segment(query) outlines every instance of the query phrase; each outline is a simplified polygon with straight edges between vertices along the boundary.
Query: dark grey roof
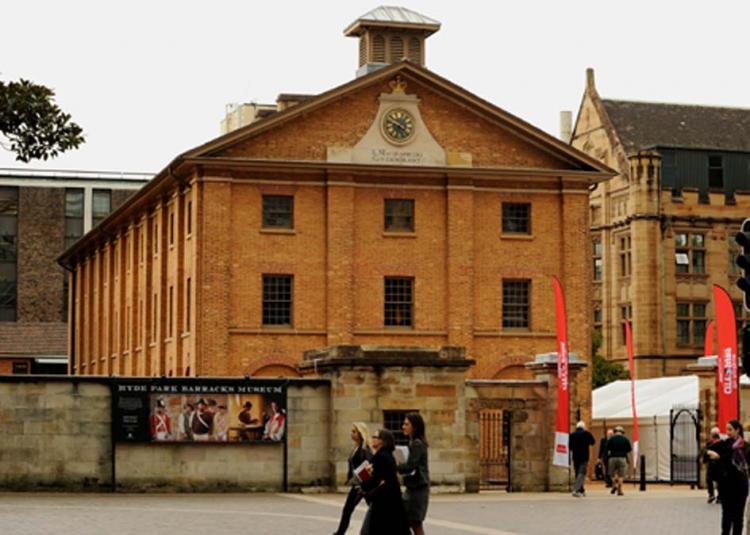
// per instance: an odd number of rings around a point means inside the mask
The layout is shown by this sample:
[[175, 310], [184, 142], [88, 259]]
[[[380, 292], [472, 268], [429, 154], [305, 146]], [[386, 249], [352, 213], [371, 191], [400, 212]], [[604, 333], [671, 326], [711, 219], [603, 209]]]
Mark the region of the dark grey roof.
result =
[[627, 154], [644, 148], [659, 147], [680, 147], [684, 148], [750, 152], [750, 109], [626, 101], [606, 100], [602, 101]]

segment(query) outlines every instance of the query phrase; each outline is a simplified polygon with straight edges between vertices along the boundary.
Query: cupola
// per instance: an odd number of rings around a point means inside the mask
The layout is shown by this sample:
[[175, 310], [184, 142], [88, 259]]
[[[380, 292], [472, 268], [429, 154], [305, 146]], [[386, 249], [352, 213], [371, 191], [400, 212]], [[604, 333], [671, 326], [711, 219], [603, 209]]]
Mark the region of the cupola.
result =
[[359, 68], [357, 72], [358, 77], [374, 71], [387, 65], [399, 62], [406, 59], [422, 66], [425, 66], [425, 39], [439, 30], [441, 26], [440, 22], [403, 7], [381, 6], [360, 17], [348, 26], [343, 33], [348, 37], [359, 37]]

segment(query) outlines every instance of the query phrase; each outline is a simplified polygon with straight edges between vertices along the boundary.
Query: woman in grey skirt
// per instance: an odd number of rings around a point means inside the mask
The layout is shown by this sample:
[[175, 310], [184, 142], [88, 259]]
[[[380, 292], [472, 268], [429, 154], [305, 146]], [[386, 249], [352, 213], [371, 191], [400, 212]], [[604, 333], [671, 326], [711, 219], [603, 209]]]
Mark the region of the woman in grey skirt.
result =
[[428, 463], [428, 445], [425, 434], [425, 425], [421, 416], [417, 413], [408, 413], [402, 425], [403, 432], [410, 438], [408, 459], [405, 463], [398, 465], [398, 472], [404, 474], [403, 482], [406, 488], [404, 496], [404, 503], [410, 527], [415, 535], [425, 535], [423, 525], [428, 506], [430, 486]]

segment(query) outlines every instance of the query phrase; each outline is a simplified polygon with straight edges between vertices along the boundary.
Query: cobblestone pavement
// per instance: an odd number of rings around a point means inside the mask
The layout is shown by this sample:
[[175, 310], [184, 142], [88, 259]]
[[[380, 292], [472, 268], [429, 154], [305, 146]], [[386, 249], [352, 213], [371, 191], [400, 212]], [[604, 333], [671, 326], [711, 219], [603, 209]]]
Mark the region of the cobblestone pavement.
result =
[[[210, 494], [65, 494], [16, 493], [0, 495], [0, 532], [4, 534], [32, 535], [111, 535], [148, 534], [215, 535], [245, 533], [256, 535], [286, 535], [331, 534], [335, 529], [345, 496], [332, 494]], [[565, 494], [525, 494], [483, 493], [479, 495], [432, 495], [426, 531], [430, 535], [483, 534], [487, 535], [586, 534], [626, 534], [633, 535], [710, 534], [719, 532], [720, 506], [706, 504], [703, 491], [652, 487], [644, 494], [631, 489], [621, 498], [612, 496], [604, 489], [591, 489], [587, 498], [577, 499]], [[358, 534], [364, 510], [360, 505], [348, 534]]]

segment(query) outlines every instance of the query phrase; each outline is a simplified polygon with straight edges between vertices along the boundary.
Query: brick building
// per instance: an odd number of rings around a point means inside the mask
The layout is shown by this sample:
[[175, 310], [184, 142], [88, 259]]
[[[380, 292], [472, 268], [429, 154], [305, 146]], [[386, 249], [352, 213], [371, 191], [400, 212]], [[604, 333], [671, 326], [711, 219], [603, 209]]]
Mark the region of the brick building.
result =
[[623, 319], [632, 319], [637, 377], [644, 378], [679, 374], [703, 354], [706, 320], [713, 317], [712, 284], [719, 284], [733, 295], [739, 328], [747, 317], [741, 306], [742, 292], [734, 285], [738, 275], [734, 260], [738, 252], [733, 238], [744, 218], [750, 216], [750, 110], [689, 105], [603, 100], [596, 90], [593, 70], [588, 70], [586, 87], [571, 140], [572, 145], [620, 172], [615, 178], [597, 185], [590, 195], [591, 254], [589, 274], [593, 281], [593, 321], [603, 338], [602, 354], [611, 360], [626, 361]]
[[59, 254], [108, 215], [113, 206], [118, 206], [149, 179], [148, 175], [132, 173], [118, 173], [0, 169], [0, 221], [2, 236], [0, 260], [0, 373], [65, 373], [67, 369], [67, 277], [55, 260]]
[[[324, 93], [279, 105], [278, 110], [175, 158], [156, 178], [59, 259], [71, 270], [72, 300], [71, 372], [77, 374], [296, 376], [303, 351], [341, 344], [389, 346], [463, 346], [477, 364], [469, 373], [482, 378], [532, 378], [523, 365], [540, 352], [555, 351], [555, 331], [551, 276], [558, 275], [566, 288], [572, 349], [584, 360], [590, 356], [590, 276], [578, 266], [589, 264], [588, 188], [614, 174], [606, 166], [424, 68], [425, 38], [439, 29], [438, 22], [400, 8], [378, 8], [347, 27], [346, 34], [360, 39], [358, 78]], [[582, 372], [581, 384], [590, 385], [589, 371]], [[591, 389], [581, 388], [584, 404]]]

